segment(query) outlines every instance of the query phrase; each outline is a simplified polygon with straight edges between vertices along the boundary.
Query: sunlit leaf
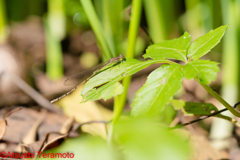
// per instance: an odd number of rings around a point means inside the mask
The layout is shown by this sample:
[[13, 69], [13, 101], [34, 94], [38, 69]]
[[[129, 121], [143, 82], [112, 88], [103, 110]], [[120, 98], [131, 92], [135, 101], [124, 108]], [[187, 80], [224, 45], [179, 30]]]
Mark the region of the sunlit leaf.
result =
[[226, 26], [222, 26], [214, 30], [212, 30], [203, 36], [200, 37], [193, 42], [190, 46], [188, 50], [188, 52], [187, 57], [191, 59], [196, 60], [208, 53], [211, 49], [219, 43], [224, 34], [226, 29], [227, 29], [228, 25], [224, 25]]
[[147, 48], [146, 53], [147, 54], [143, 55], [144, 58], [159, 59], [175, 59], [179, 60], [186, 61], [186, 51], [189, 46], [191, 41], [191, 35], [190, 37], [189, 33], [185, 32], [184, 35], [179, 38], [174, 39], [172, 40], [168, 40], [152, 45]]
[[[93, 101], [89, 101], [85, 103], [80, 103], [78, 102], [82, 101], [82, 97], [78, 94], [82, 91], [82, 86], [79, 86], [73, 93], [60, 100], [58, 103], [62, 108], [65, 115], [69, 117], [74, 117], [75, 121], [79, 123], [83, 123], [91, 121], [108, 121], [112, 119], [112, 111], [109, 110], [105, 108], [101, 105], [96, 103]], [[82, 131], [90, 134], [100, 136], [104, 138], [108, 137], [107, 136], [105, 125], [106, 124], [96, 123], [92, 123], [90, 124], [86, 124], [81, 127]]]
[[[94, 76], [85, 84], [81, 93], [81, 94], [85, 99], [86, 100], [95, 100], [103, 98], [106, 100], [114, 96], [121, 94], [123, 90], [122, 86], [118, 82], [122, 80], [124, 77], [129, 76], [143, 69], [152, 64], [157, 63], [173, 63], [173, 62], [166, 60], [156, 60], [140, 61], [133, 59], [128, 58], [124, 61], [119, 64], [113, 66], [102, 71], [98, 74]], [[117, 85], [117, 88], [113, 88], [116, 87]]]
[[132, 105], [132, 113], [131, 111], [132, 116], [136, 117], [137, 116], [141, 116], [149, 114], [156, 114], [160, 112], [171, 97], [180, 89], [182, 82], [183, 74], [181, 70], [181, 65], [176, 64], [173, 64], [169, 65], [163, 65], [157, 69], [152, 72], [148, 77], [146, 82], [142, 88], [137, 91], [136, 97]]
[[196, 61], [191, 61], [187, 64], [185, 65], [183, 69], [184, 75], [186, 79], [192, 79], [196, 77], [201, 81], [199, 82], [205, 83], [203, 84], [208, 84], [212, 81], [213, 81], [217, 78], [217, 74], [220, 70], [218, 66], [218, 63], [216, 62], [205, 60], [194, 60]]
[[174, 132], [169, 131], [168, 129], [160, 125], [155, 122], [148, 119], [139, 119], [133, 118], [135, 119], [128, 119], [122, 120], [116, 124], [116, 138], [119, 143], [123, 148], [123, 159], [128, 160], [186, 160], [188, 156], [189, 146], [187, 139]]

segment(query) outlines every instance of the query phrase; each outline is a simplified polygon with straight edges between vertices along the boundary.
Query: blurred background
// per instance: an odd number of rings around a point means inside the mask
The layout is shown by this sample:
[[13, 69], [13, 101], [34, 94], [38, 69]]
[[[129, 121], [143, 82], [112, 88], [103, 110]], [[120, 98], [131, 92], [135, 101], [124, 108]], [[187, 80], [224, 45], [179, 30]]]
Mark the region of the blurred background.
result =
[[[38, 103], [26, 89], [21, 82], [24, 81], [41, 95], [49, 100], [53, 99], [65, 93], [74, 86], [64, 86], [63, 83], [66, 78], [96, 65], [109, 59], [126, 53], [127, 48], [129, 24], [131, 13], [131, 0], [93, 0], [92, 3], [97, 16], [95, 20], [96, 24], [89, 21], [90, 15], [85, 11], [91, 11], [91, 7], [88, 8], [77, 0], [0, 0], [0, 105], [3, 115], [4, 109], [16, 106], [23, 106], [35, 109], [39, 111]], [[240, 100], [240, 82], [239, 78], [240, 58], [240, 51], [239, 47], [240, 41], [240, 0], [147, 0], [143, 0], [140, 23], [134, 57], [143, 61], [142, 55], [150, 44], [179, 37], [186, 31], [189, 32], [193, 40], [222, 25], [229, 24], [228, 28], [222, 42], [203, 58], [219, 62], [221, 70], [216, 81], [209, 85], [226, 100], [229, 104], [233, 105]], [[228, 151], [226, 154], [239, 155], [239, 151], [240, 129], [236, 127], [228, 122], [209, 119], [189, 127], [192, 132], [211, 138], [211, 142], [216, 149]], [[175, 96], [187, 101], [204, 102], [212, 103], [221, 109], [223, 107], [194, 81], [184, 80], [182, 90]], [[127, 103], [125, 107], [124, 114], [129, 114], [132, 101], [137, 90], [145, 83], [147, 75], [154, 69], [160, 66], [156, 64], [147, 68], [140, 72], [134, 75], [128, 92]], [[101, 100], [96, 103], [101, 106], [104, 113], [111, 117], [111, 111], [113, 104], [113, 99], [107, 101]], [[67, 103], [72, 103], [73, 99], [67, 100], [64, 102], [57, 104], [62, 107], [67, 117], [77, 111], [73, 108], [69, 111]], [[166, 117], [161, 118], [168, 123], [172, 121], [176, 113], [172, 108], [166, 111]], [[98, 31], [100, 27], [104, 34], [105, 40], [108, 44], [107, 49], [101, 42], [101, 36]], [[76, 96], [80, 97], [80, 91], [76, 91]], [[184, 118], [184, 122], [195, 118]], [[81, 102], [78, 98], [75, 102]], [[81, 115], [85, 115], [85, 110]]]

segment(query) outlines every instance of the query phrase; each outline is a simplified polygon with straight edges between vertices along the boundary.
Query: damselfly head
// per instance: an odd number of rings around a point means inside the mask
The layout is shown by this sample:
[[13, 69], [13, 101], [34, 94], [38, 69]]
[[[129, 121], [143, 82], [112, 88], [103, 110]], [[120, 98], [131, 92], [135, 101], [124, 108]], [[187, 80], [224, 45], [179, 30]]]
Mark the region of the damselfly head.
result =
[[124, 56], [123, 54], [119, 54], [121, 55], [119, 56], [121, 59], [125, 57]]

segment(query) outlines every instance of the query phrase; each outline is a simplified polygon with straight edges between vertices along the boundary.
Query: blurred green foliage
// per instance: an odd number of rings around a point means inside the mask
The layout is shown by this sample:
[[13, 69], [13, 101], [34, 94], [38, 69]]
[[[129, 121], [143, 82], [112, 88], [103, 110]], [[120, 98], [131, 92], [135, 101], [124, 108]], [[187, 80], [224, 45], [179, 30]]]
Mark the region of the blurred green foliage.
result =
[[8, 18], [11, 21], [24, 21], [27, 17], [32, 15], [43, 16], [43, 14], [47, 11], [46, 6], [46, 0], [33, 0], [35, 1], [29, 0], [5, 0], [6, 4], [6, 6]]
[[179, 134], [178, 132], [170, 131], [165, 127], [159, 124], [152, 120], [143, 118], [141, 119], [123, 119], [119, 121], [116, 125], [116, 138], [114, 143], [114, 147], [110, 148], [107, 144], [102, 138], [83, 135], [77, 138], [71, 139], [66, 140], [62, 145], [54, 149], [48, 151], [45, 153], [74, 153], [74, 159], [95, 160], [123, 160], [121, 159], [130, 160], [144, 160], [148, 159], [155, 160], [163, 160], [167, 159], [172, 160], [185, 160], [189, 155], [190, 150], [188, 141], [187, 136], [183, 136], [185, 133]]
[[[1, 43], [6, 41], [9, 32], [7, 26], [11, 27], [16, 22], [21, 23], [31, 16], [38, 16], [45, 19], [45, 31], [47, 47], [47, 73], [51, 79], [56, 79], [63, 76], [63, 63], [61, 42], [67, 38], [76, 30], [83, 32], [88, 30], [92, 27], [98, 40], [103, 59], [108, 60], [109, 58], [118, 56], [119, 54], [127, 52], [129, 33], [128, 27], [131, 15], [131, 0], [98, 0], [88, 1], [93, 3], [91, 12], [79, 2], [79, 0], [61, 0], [61, 7], [57, 7], [60, 2], [60, 0], [0, 0], [0, 33]], [[240, 4], [240, 0], [180, 0], [143, 0], [143, 5], [141, 9], [140, 30], [137, 35], [137, 41], [134, 55], [137, 56], [144, 51], [151, 38], [154, 43], [181, 36], [184, 31], [188, 31], [192, 36], [194, 40], [204, 34], [208, 31], [222, 25], [230, 24], [222, 43], [209, 54], [203, 57], [203, 59], [212, 59], [216, 61], [221, 62], [223, 79], [223, 92], [224, 98], [232, 103], [236, 103], [240, 98], [239, 67], [240, 69], [239, 57], [240, 51], [239, 47], [240, 41], [240, 21], [239, 23]], [[142, 157], [153, 156], [158, 156], [164, 159], [169, 159], [169, 157], [163, 158], [166, 154], [161, 150], [165, 146], [170, 148], [168, 155], [174, 156], [179, 154], [179, 158], [173, 157], [170, 159], [180, 159], [187, 151], [179, 146], [183, 145], [181, 138], [170, 133], [161, 127], [142, 120], [127, 121], [129, 122], [120, 122], [116, 129], [120, 146], [124, 146], [127, 151], [122, 155], [129, 159], [133, 159], [141, 155]], [[93, 151], [97, 155], [104, 156], [104, 159], [112, 159], [112, 151], [109, 151], [104, 140], [94, 137], [81, 137], [76, 140], [68, 140], [72, 143], [67, 143], [62, 146], [63, 150], [69, 147], [69, 150], [78, 148], [84, 154], [80, 158], [92, 156]], [[163, 119], [168, 125], [174, 117], [175, 111], [170, 109], [166, 111]], [[49, 18], [56, 8], [58, 8], [57, 14], [62, 18], [62, 22], [55, 24], [58, 18]], [[60, 36], [53, 33], [56, 27], [52, 27], [51, 23], [59, 27], [61, 31]], [[154, 146], [160, 149], [159, 153], [148, 146]], [[93, 28], [91, 23], [95, 23], [97, 27]], [[147, 29], [148, 33], [144, 33], [143, 29]], [[85, 4], [87, 0], [82, 0]], [[96, 16], [92, 19], [88, 17]], [[166, 138], [161, 140], [161, 136]], [[139, 144], [142, 148], [135, 145]], [[57, 149], [55, 151], [63, 151]], [[173, 152], [177, 154], [170, 154]]]
[[7, 33], [6, 32], [6, 15], [5, 2], [2, 0], [0, 0], [0, 44], [5, 42]]

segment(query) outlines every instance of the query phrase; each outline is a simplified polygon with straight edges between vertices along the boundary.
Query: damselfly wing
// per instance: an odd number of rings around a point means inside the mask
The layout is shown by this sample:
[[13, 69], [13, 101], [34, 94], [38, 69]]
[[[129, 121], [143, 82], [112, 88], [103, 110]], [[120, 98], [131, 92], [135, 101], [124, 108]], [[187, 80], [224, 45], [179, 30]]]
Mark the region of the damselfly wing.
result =
[[81, 84], [85, 81], [86, 81], [93, 76], [95, 71], [97, 73], [105, 64], [103, 63], [102, 63], [98, 64], [98, 65], [88, 69], [79, 73], [69, 77], [66, 80], [65, 78], [64, 85], [68, 86], [73, 85], [77, 85]]
[[69, 77], [64, 81], [64, 85], [75, 85], [75, 87], [68, 92], [61, 96], [51, 101], [50, 103], [53, 103], [59, 100], [73, 92], [78, 86], [87, 81], [92, 77], [98, 73], [101, 69], [110, 64], [116, 62], [122, 61], [122, 60], [124, 57], [121, 53], [119, 57], [116, 57], [112, 58], [107, 62], [109, 63], [102, 63], [92, 68], [86, 70], [75, 75]]

